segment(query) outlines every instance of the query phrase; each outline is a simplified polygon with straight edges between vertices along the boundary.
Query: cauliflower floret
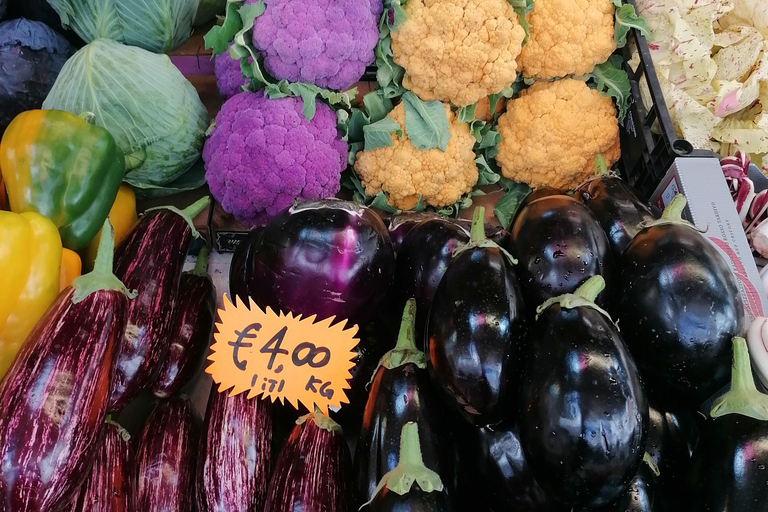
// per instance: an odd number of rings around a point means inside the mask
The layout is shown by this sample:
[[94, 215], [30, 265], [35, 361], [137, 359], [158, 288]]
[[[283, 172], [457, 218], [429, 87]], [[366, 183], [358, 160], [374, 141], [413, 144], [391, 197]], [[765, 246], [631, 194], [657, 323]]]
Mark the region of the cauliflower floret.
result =
[[[342, 90], [351, 87], [363, 76], [366, 66], [374, 62], [374, 49], [379, 39], [378, 22], [383, 8], [381, 0], [266, 0], [266, 11], [255, 20], [253, 31], [253, 44], [264, 57], [265, 68], [274, 77], [294, 82], [311, 83], [323, 88]], [[258, 0], [247, 0], [252, 3]]]
[[[249, 80], [242, 73], [240, 60], [232, 58], [229, 52], [214, 56], [214, 71], [218, 90], [221, 97], [225, 101], [235, 95], [242, 91], [242, 87], [248, 84]], [[249, 57], [247, 61], [252, 62], [252, 58]]]
[[505, 0], [411, 0], [405, 5], [406, 21], [391, 34], [394, 61], [405, 69], [403, 85], [414, 92], [424, 101], [437, 100], [459, 106], [471, 105], [483, 97], [497, 93], [514, 82], [517, 75], [517, 59], [525, 34], [511, 5]]
[[437, 207], [447, 206], [454, 203], [471, 190], [478, 180], [478, 175], [473, 148], [476, 140], [470, 132], [468, 124], [458, 122], [448, 106], [444, 105], [449, 124], [450, 137], [445, 153], [436, 148], [423, 151], [414, 147], [408, 138], [405, 127], [405, 113], [404, 106], [401, 102], [388, 116], [398, 123], [403, 131], [403, 137], [393, 134], [393, 146], [358, 153], [355, 168], [368, 195], [374, 196], [383, 190], [388, 196], [388, 203], [397, 208], [406, 210], [412, 208], [417, 204], [419, 195], [426, 204]]
[[316, 199], [332, 197], [340, 190], [340, 176], [347, 163], [347, 145], [338, 134], [335, 112], [327, 105], [316, 100], [316, 114], [309, 123], [302, 113], [303, 100], [296, 97], [269, 99], [261, 93], [241, 92], [226, 102], [216, 117], [216, 129], [206, 143], [203, 152], [207, 182], [213, 195], [225, 211], [234, 215], [237, 220], [248, 226], [262, 224], [292, 204], [295, 199]]
[[531, 25], [529, 42], [524, 46], [518, 60], [523, 75], [529, 78], [548, 79], [570, 75], [583, 75], [592, 71], [596, 65], [605, 62], [616, 49], [614, 38], [614, 19], [615, 7], [612, 0], [536, 0], [533, 9], [527, 18]]
[[612, 165], [620, 158], [620, 140], [615, 108], [611, 99], [602, 96], [583, 82], [571, 78], [552, 82], [538, 82], [507, 103], [507, 112], [499, 118], [498, 129], [502, 139], [496, 159], [505, 177], [535, 187], [545, 185], [562, 190], [573, 190], [595, 172], [595, 160], [598, 154], [604, 157], [608, 166]]

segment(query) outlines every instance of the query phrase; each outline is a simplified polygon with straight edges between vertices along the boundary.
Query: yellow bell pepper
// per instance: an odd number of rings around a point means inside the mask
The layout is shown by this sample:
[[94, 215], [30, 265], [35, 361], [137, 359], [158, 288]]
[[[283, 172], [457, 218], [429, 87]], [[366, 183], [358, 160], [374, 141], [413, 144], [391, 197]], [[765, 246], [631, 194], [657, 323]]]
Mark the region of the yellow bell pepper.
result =
[[[119, 244], [130, 232], [137, 223], [138, 219], [136, 209], [136, 201], [134, 191], [127, 185], [121, 185], [108, 216], [109, 220], [113, 227], [115, 246]], [[86, 248], [83, 253], [83, 265], [87, 271], [91, 271], [97, 255], [99, 243], [101, 236], [101, 230], [93, 240]]]
[[0, 210], [0, 269], [0, 288], [2, 295], [0, 302], [0, 380], [5, 374], [17, 352], [29, 333], [59, 293], [60, 281], [60, 267], [62, 259], [62, 244], [58, 229], [54, 223], [42, 215], [31, 212], [19, 214]]
[[73, 283], [74, 279], [81, 275], [82, 265], [80, 256], [75, 252], [69, 249], [63, 248], [60, 269], [60, 291], [62, 291]]

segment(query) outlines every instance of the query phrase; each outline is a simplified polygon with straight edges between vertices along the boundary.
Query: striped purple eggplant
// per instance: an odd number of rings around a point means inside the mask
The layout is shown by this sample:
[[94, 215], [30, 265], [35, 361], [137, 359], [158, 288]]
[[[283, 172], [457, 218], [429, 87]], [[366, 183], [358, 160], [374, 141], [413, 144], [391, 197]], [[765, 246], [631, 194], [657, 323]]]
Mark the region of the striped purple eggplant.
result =
[[206, 270], [209, 250], [207, 246], [202, 246], [194, 270], [182, 274], [179, 282], [178, 295], [170, 335], [171, 344], [168, 353], [153, 387], [154, 396], [165, 398], [174, 394], [192, 379], [201, 368], [213, 333], [216, 314], [216, 292], [212, 280]]
[[102, 441], [99, 447], [92, 467], [84, 485], [81, 487], [78, 498], [72, 512], [135, 512], [135, 476], [133, 462], [133, 456], [129, 434], [116, 423], [108, 421], [103, 424], [102, 431]]
[[89, 471], [101, 440], [101, 428], [106, 410], [113, 362], [126, 313], [128, 298], [126, 289], [112, 273], [112, 252], [113, 242], [111, 226], [106, 222], [94, 271], [76, 279], [73, 285], [62, 292], [30, 333], [0, 385], [0, 508], [0, 512], [60, 512], [68, 507]]
[[299, 419], [290, 436], [281, 450], [269, 487], [265, 512], [305, 511], [310, 512], [352, 512], [351, 481], [351, 464], [347, 446], [339, 425], [327, 416], [319, 412], [315, 412]]
[[117, 357], [108, 408], [109, 412], [120, 410], [153, 384], [169, 347], [169, 336], [180, 277], [185, 257], [193, 236], [198, 234], [193, 229], [191, 219], [209, 204], [209, 200], [206, 196], [183, 211], [170, 208], [157, 209], [145, 214], [124, 241], [116, 248], [115, 273], [129, 288], [137, 290], [138, 296], [130, 303], [124, 332]]
[[141, 435], [137, 451], [136, 461], [138, 480], [136, 510], [143, 512], [195, 512], [194, 484], [195, 464], [200, 418], [189, 398], [183, 395], [178, 395], [157, 404], [148, 417]]
[[199, 512], [263, 512], [271, 469], [272, 429], [271, 402], [259, 398], [247, 399], [247, 392], [231, 397], [225, 392], [220, 394], [214, 385], [210, 393], [205, 423], [198, 451], [196, 483], [197, 487]]

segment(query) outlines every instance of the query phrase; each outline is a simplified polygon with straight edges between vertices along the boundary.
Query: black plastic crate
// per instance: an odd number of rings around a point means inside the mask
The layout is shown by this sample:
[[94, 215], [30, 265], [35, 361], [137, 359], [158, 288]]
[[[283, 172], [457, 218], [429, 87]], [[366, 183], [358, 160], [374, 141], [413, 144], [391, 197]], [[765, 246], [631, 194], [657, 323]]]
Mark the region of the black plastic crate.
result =
[[[678, 138], [667, 107], [652, 60], [647, 40], [639, 31], [632, 29], [629, 35], [627, 44], [622, 51], [625, 63], [624, 67], [629, 76], [632, 95], [628, 114], [620, 131], [622, 154], [619, 164], [620, 174], [647, 199], [651, 196], [677, 157], [718, 157], [710, 150], [695, 150], [687, 140]], [[653, 104], [647, 110], [640, 95], [640, 84], [645, 77]], [[632, 70], [628, 63], [633, 58], [633, 46], [637, 49], [640, 62], [636, 70]], [[656, 123], [658, 133], [654, 133], [652, 129]], [[626, 1], [636, 7], [635, 0]]]

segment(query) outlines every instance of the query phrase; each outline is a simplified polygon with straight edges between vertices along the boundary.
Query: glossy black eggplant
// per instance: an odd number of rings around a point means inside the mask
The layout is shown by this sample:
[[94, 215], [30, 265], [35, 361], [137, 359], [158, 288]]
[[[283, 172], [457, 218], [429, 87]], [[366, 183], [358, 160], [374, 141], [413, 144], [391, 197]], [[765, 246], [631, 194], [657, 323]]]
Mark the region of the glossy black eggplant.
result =
[[435, 214], [419, 212], [403, 212], [401, 214], [391, 217], [387, 223], [388, 230], [395, 254], [399, 255], [400, 248], [404, 239], [412, 229], [423, 221], [438, 218]]
[[637, 370], [618, 330], [606, 313], [595, 306], [594, 299], [605, 285], [602, 276], [593, 276], [573, 294], [553, 299], [542, 306], [532, 335], [522, 393], [522, 406], [520, 418], [520, 436], [524, 452], [536, 479], [547, 494], [565, 504], [575, 507], [595, 507], [607, 504], [616, 499], [634, 477], [643, 458], [648, 420], [648, 407]]
[[764, 512], [768, 506], [768, 396], [757, 391], [751, 371], [746, 341], [736, 337], [733, 341], [733, 368], [731, 390], [714, 402], [710, 415], [714, 418], [707, 421], [694, 451], [689, 478], [688, 510], [699, 512]]
[[361, 510], [368, 512], [451, 512], [455, 510], [451, 500], [438, 474], [427, 466], [422, 457], [419, 428], [417, 423], [409, 422], [402, 426], [400, 440], [398, 462], [396, 468], [384, 475], [375, 490], [372, 500], [364, 505]]
[[743, 331], [745, 324], [744, 307], [736, 280], [727, 263], [715, 247], [691, 225], [680, 219], [687, 200], [679, 194], [666, 209], [661, 219], [637, 234], [621, 259], [620, 281], [622, 292], [618, 306], [618, 318], [628, 346], [641, 372], [646, 390], [653, 402], [663, 407], [697, 408], [727, 383], [730, 373], [731, 339]]
[[620, 257], [624, 252], [636, 234], [642, 229], [641, 224], [650, 222], [659, 217], [660, 213], [639, 198], [638, 194], [628, 183], [614, 175], [605, 175], [589, 180], [576, 190], [576, 194], [592, 212], [602, 227], [607, 236], [615, 257]]
[[522, 449], [517, 425], [506, 421], [496, 426], [479, 428], [471, 426], [464, 428], [461, 434], [459, 466], [460, 470], [459, 491], [465, 505], [463, 510], [469, 510], [475, 507], [477, 503], [482, 502], [490, 512], [570, 512], [570, 508], [556, 502], [545, 493], [534, 477]]
[[470, 242], [461, 248], [447, 269], [435, 293], [427, 327], [429, 363], [430, 373], [449, 404], [471, 423], [482, 426], [498, 422], [509, 407], [513, 406], [519, 387], [519, 379], [528, 332], [528, 323], [520, 289], [509, 255], [497, 245], [485, 237], [483, 223], [484, 208], [478, 207], [475, 211]]
[[686, 479], [690, 468], [690, 461], [698, 435], [698, 429], [692, 412], [685, 410], [674, 413], [670, 412], [663, 412], [651, 406], [649, 410], [649, 425], [646, 451], [659, 470], [660, 474], [656, 479], [663, 499], [670, 511], [685, 510], [687, 503], [687, 498], [685, 492]]
[[418, 422], [421, 449], [426, 465], [436, 471], [449, 489], [455, 489], [456, 469], [456, 445], [445, 427], [446, 419], [442, 402], [435, 392], [427, 371], [426, 355], [416, 348], [414, 337], [415, 299], [410, 299], [406, 306], [396, 347], [381, 359], [372, 382], [363, 418], [363, 423], [354, 458], [355, 493], [357, 505], [371, 500], [381, 478], [396, 467], [399, 454], [402, 427], [409, 422]]
[[615, 291], [616, 270], [615, 261], [608, 239], [598, 221], [587, 207], [571, 197], [560, 195], [548, 195], [530, 202], [519, 214], [513, 225], [510, 252], [520, 261], [516, 268], [528, 307], [532, 310], [551, 298], [567, 293], [571, 293], [593, 275], [600, 275], [606, 280], [606, 289], [597, 300], [598, 306], [605, 307], [610, 303]]
[[[685, 510], [685, 508], [677, 509], [668, 508], [660, 491], [656, 476], [647, 463], [643, 462], [637, 473], [628, 486], [615, 501], [607, 505], [594, 509], [589, 509], [590, 511], [599, 512], [675, 512]], [[578, 512], [588, 512], [586, 510]]]
[[250, 271], [251, 267], [245, 264], [252, 257], [252, 253], [258, 245], [257, 242], [264, 228], [262, 227], [255, 227], [249, 231], [247, 235], [237, 247], [234, 253], [230, 264], [229, 281], [229, 290], [231, 299], [238, 297], [243, 301], [247, 301], [249, 294], [248, 288], [250, 280]]
[[398, 317], [409, 298], [416, 298], [416, 344], [419, 349], [424, 349], [424, 337], [429, 311], [437, 288], [445, 272], [453, 258], [453, 252], [460, 246], [469, 241], [469, 230], [454, 222], [438, 217], [423, 222], [412, 229], [402, 242], [396, 262], [395, 279], [393, 287], [393, 319]]
[[256, 242], [256, 246], [246, 264], [249, 268], [249, 294], [262, 307], [268, 306], [277, 311], [288, 311], [302, 315], [317, 315], [318, 320], [333, 317], [347, 320], [352, 324], [361, 324], [371, 317], [386, 294], [394, 277], [394, 254], [387, 230], [380, 218], [370, 208], [350, 202], [335, 200], [302, 202], [286, 210], [270, 221]]

